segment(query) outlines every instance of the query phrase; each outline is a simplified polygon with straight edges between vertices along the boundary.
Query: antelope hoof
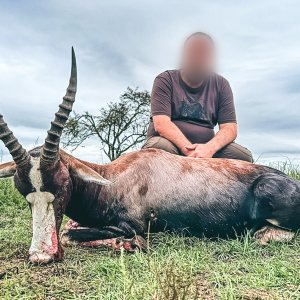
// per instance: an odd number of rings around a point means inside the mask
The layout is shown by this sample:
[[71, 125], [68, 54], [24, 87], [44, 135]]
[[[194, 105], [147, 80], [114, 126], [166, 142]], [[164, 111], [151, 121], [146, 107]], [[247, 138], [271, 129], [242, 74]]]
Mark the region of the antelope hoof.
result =
[[90, 241], [86, 242], [80, 242], [79, 245], [83, 247], [100, 248], [108, 248], [112, 249], [116, 251], [120, 251], [122, 249], [129, 253], [134, 253], [138, 251], [147, 251], [147, 244], [145, 240], [140, 236], [135, 236], [134, 238], [130, 239], [126, 239], [122, 237], [109, 239], [99, 240]]
[[259, 244], [263, 245], [267, 245], [270, 241], [279, 242], [290, 242], [293, 238], [295, 234], [296, 233], [290, 232], [292, 231], [284, 230], [279, 228], [268, 226], [264, 226], [264, 227], [260, 229], [254, 233], [254, 237], [258, 242]]
[[147, 250], [147, 243], [145, 239], [143, 237], [139, 236], [135, 236], [135, 237], [131, 239], [127, 239], [121, 238], [116, 239], [116, 243], [113, 245], [112, 245], [114, 250], [120, 250], [123, 248], [126, 252], [131, 253], [138, 252], [136, 251], [141, 251], [146, 252]]
[[70, 235], [68, 234], [69, 230], [63, 230], [63, 232], [61, 234], [60, 239], [61, 245], [65, 247], [69, 247], [74, 246], [78, 244], [79, 243], [70, 238]]

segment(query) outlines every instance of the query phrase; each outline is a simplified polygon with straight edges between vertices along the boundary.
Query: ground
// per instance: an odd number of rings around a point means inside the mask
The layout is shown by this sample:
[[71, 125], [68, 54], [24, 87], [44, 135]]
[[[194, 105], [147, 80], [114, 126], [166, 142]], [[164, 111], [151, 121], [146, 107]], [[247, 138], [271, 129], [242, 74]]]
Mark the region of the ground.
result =
[[[128, 300], [167, 299], [253, 299], [300, 299], [300, 236], [289, 244], [277, 244], [273, 243], [263, 247], [259, 245], [248, 236], [226, 241], [221, 240], [217, 241], [191, 239], [164, 234], [151, 236], [150, 246], [151, 250], [147, 253], [126, 254], [109, 251], [101, 251], [94, 249], [68, 248], [65, 252], [65, 260], [61, 263], [52, 264], [47, 266], [33, 266], [27, 262], [27, 254], [30, 244], [31, 235], [30, 212], [25, 201], [15, 190], [11, 180], [1, 180], [0, 185], [0, 299], [124, 299]], [[291, 176], [300, 179], [300, 175], [295, 171], [287, 169]]]

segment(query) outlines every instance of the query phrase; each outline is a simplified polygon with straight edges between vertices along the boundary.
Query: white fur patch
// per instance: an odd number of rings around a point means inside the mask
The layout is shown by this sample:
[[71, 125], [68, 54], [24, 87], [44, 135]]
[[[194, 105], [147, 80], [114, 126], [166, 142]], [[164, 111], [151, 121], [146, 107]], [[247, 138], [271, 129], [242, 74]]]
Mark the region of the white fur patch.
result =
[[273, 219], [266, 219], [266, 221], [275, 226], [280, 226], [280, 224], [277, 220]]
[[80, 178], [87, 182], [91, 182], [96, 183], [102, 185], [107, 185], [111, 184], [111, 181], [108, 180], [99, 175], [100, 176], [97, 176], [93, 174], [87, 174], [83, 172], [80, 171], [76, 174], [78, 174]]
[[40, 165], [40, 158], [31, 158], [32, 167], [29, 176], [32, 184], [36, 191], [27, 195], [25, 199], [30, 203], [32, 211], [32, 225], [33, 231], [31, 247], [29, 251], [30, 259], [34, 262], [47, 262], [52, 259], [57, 250], [58, 245], [56, 231], [56, 223], [53, 205], [54, 195], [47, 192], [41, 192], [40, 189], [43, 184], [41, 173], [39, 169]]
[[80, 166], [76, 166], [76, 168], [72, 168], [72, 170], [73, 174], [74, 174], [86, 182], [91, 182], [102, 185], [110, 185], [112, 182], [106, 179], [92, 169], [82, 164]]

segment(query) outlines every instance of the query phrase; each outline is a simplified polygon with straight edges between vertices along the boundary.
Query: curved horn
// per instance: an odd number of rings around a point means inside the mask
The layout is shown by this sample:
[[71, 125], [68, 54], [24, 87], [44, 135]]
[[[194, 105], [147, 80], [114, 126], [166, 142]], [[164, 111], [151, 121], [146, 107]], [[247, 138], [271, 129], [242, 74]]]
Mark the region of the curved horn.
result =
[[18, 141], [11, 130], [8, 127], [3, 118], [3, 114], [0, 114], [0, 139], [2, 140], [6, 147], [9, 151], [13, 159], [18, 167], [21, 167], [28, 163], [30, 159], [30, 155], [28, 153], [22, 146]]
[[72, 110], [73, 102], [74, 104], [75, 99], [77, 84], [77, 72], [75, 52], [72, 46], [72, 60], [71, 75], [69, 85], [66, 94], [63, 98], [63, 102], [59, 106], [59, 110], [55, 115], [55, 119], [51, 123], [51, 127], [45, 140], [45, 143], [42, 150], [42, 155], [41, 160], [47, 163], [54, 163], [58, 160], [59, 148], [59, 144], [63, 129], [68, 119], [69, 115]]

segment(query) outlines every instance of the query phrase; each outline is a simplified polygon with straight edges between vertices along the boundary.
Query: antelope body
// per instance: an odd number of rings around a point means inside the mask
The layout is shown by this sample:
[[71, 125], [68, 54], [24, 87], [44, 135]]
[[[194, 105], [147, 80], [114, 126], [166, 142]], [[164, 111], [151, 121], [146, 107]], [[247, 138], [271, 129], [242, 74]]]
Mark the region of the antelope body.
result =
[[62, 244], [67, 245], [76, 242], [84, 246], [95, 246], [112, 245], [117, 248], [120, 243], [119, 237], [130, 238], [121, 244], [129, 251], [142, 246], [142, 239], [133, 238], [139, 236], [143, 237], [148, 230], [152, 232], [169, 231], [178, 232], [193, 236], [225, 237], [243, 233], [247, 229], [251, 229], [256, 237], [263, 243], [272, 240], [290, 240], [293, 236], [293, 232], [300, 228], [300, 183], [280, 172], [271, 168], [242, 161], [225, 159], [197, 159], [173, 155], [161, 150], [152, 149], [136, 151], [125, 155], [107, 165], [99, 165], [80, 160], [59, 149], [60, 138], [75, 99], [77, 79], [75, 54], [72, 48], [72, 67], [69, 87], [46, 138], [44, 145], [27, 152], [21, 145], [7, 126], [0, 113], [0, 138], [11, 153], [14, 161], [0, 165], [0, 178], [14, 176], [15, 186], [26, 199], [31, 209], [33, 231], [32, 242], [29, 252], [29, 260], [35, 263], [45, 263], [62, 259], [63, 251], [59, 237], [59, 231], [64, 214], [73, 219], [67, 225], [62, 236]]

